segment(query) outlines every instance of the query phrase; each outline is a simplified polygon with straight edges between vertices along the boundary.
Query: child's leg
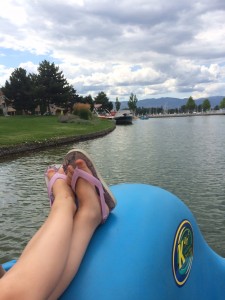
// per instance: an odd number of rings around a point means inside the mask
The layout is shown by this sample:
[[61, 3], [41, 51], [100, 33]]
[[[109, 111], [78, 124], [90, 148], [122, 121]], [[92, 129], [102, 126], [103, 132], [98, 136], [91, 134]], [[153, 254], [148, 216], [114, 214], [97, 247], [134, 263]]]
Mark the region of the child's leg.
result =
[[[62, 187], [60, 183], [57, 183], [57, 185], [54, 184], [53, 188], [53, 192], [57, 194], [57, 201], [62, 201], [62, 204], [66, 201], [67, 197], [72, 197], [74, 200], [74, 195], [69, 185], [69, 181], [67, 181], [67, 186], [61, 179], [62, 185]], [[22, 256], [21, 254], [20, 258], [25, 255], [31, 250], [32, 252], [33, 250], [33, 245], [38, 242], [40, 236], [41, 238], [42, 236], [42, 232], [45, 231], [46, 223], [47, 225], [47, 219], [44, 224], [39, 229], [32, 238], [26, 246], [26, 247], [23, 251]], [[56, 171], [54, 169], [50, 169], [49, 168], [48, 173], [49, 181], [53, 175], [54, 175]], [[58, 173], [64, 174], [63, 168], [58, 169]], [[59, 203], [54, 201], [54, 207], [56, 207], [56, 203], [55, 205], [56, 202], [58, 207]], [[74, 206], [74, 202], [76, 201], [73, 201], [72, 206]], [[74, 212], [75, 213], [76, 211], [76, 206]], [[58, 181], [57, 179], [56, 183]], [[66, 186], [66, 190], [65, 187], [65, 185]], [[50, 213], [51, 215], [51, 210]]]
[[74, 201], [74, 196], [72, 190], [64, 180], [58, 178], [53, 187], [53, 193], [55, 196], [55, 200], [48, 218], [42, 227], [28, 244], [18, 261], [13, 268], [6, 273], [0, 281], [0, 299], [33, 299], [47, 299], [57, 284], [65, 267], [68, 257], [71, 241], [73, 226], [73, 219], [76, 208]]
[[0, 278], [5, 274], [5, 270], [3, 269], [1, 265], [0, 266]]
[[[93, 234], [95, 230], [102, 220], [101, 210], [98, 196], [96, 192], [95, 187], [82, 178], [79, 178], [76, 185], [76, 193], [79, 200], [79, 208], [74, 218], [73, 231], [72, 241], [71, 243], [70, 250], [66, 266], [61, 278], [57, 286], [49, 299], [57, 299], [67, 287], [77, 272], [88, 245]], [[83, 160], [77, 160], [76, 164], [78, 168], [90, 174], [91, 172]], [[70, 181], [74, 171], [73, 167], [69, 166], [68, 172], [68, 176]]]

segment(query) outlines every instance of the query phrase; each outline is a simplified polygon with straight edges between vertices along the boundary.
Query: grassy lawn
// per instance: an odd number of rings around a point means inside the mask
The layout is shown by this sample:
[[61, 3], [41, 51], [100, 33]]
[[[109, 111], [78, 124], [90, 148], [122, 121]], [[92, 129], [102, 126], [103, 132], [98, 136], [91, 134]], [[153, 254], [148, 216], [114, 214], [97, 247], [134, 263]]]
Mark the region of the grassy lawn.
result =
[[90, 121], [79, 122], [73, 123], [60, 123], [57, 116], [13, 116], [11, 117], [0, 117], [0, 147], [15, 145], [20, 144], [27, 142], [42, 141], [46, 139], [55, 139], [59, 138], [66, 137], [78, 136], [101, 131], [110, 128], [114, 126], [112, 122], [108, 120], [102, 120], [97, 118]]

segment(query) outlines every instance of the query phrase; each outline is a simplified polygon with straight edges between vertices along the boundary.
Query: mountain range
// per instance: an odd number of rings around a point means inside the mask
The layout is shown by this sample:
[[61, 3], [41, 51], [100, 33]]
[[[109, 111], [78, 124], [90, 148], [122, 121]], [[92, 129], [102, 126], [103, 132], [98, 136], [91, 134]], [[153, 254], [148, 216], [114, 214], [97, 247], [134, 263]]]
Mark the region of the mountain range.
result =
[[[165, 97], [161, 97], [163, 98], [152, 98], [140, 100], [138, 100], [137, 105], [137, 107], [142, 107], [146, 108], [155, 107], [162, 107], [165, 109], [169, 109], [178, 108], [187, 103], [188, 98], [178, 99], [180, 98]], [[225, 96], [214, 96], [210, 97], [207, 97], [207, 98], [210, 102], [212, 108], [213, 108], [217, 105], [219, 105], [221, 101]], [[128, 101], [121, 101], [121, 105], [120, 109], [123, 109], [128, 108]], [[196, 104], [196, 105], [200, 105], [206, 98], [200, 98], [195, 100]]]

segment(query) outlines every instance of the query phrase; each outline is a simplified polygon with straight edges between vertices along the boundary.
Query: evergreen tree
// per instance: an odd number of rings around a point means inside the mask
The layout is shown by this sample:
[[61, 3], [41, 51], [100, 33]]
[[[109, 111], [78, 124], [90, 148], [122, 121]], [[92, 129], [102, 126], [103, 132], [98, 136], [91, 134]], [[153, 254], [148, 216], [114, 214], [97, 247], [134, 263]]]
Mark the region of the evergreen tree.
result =
[[89, 95], [84, 97], [83, 96], [83, 100], [85, 104], [89, 104], [90, 106], [90, 110], [93, 111], [94, 107], [94, 101], [91, 95]]
[[22, 68], [16, 68], [12, 73], [8, 81], [5, 82], [5, 86], [1, 88], [4, 94], [5, 94], [7, 98], [13, 100], [13, 105], [14, 107], [17, 111], [17, 113], [21, 113], [24, 111], [28, 111], [33, 112], [35, 107], [33, 94], [32, 91], [32, 80], [31, 76], [27, 74], [26, 70]]
[[37, 85], [37, 93], [39, 100], [41, 106], [44, 111], [48, 110], [50, 113], [50, 104], [54, 104], [67, 108], [69, 107], [75, 96], [76, 92], [73, 87], [69, 85], [63, 74], [63, 72], [59, 70], [59, 67], [55, 66], [56, 65], [45, 60], [38, 66]]
[[109, 99], [106, 94], [102, 91], [98, 93], [98, 94], [95, 98], [95, 100], [94, 98], [96, 104], [102, 104], [101, 108], [102, 110], [106, 110], [111, 111], [113, 108], [113, 104]]

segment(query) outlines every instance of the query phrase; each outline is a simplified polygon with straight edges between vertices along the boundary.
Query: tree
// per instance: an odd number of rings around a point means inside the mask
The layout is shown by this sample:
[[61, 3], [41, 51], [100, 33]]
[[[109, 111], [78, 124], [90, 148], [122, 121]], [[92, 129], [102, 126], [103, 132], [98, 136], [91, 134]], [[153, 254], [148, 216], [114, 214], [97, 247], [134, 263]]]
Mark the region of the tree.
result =
[[219, 105], [221, 109], [225, 109], [225, 98], [223, 98], [220, 103], [220, 105]]
[[138, 107], [136, 110], [136, 114], [139, 115], [146, 115], [150, 113], [151, 109], [152, 108]]
[[67, 85], [64, 91], [63, 98], [63, 100], [60, 105], [64, 107], [68, 110], [71, 110], [72, 112], [72, 108], [75, 102], [76, 104], [77, 100], [79, 97], [76, 92], [76, 91], [72, 85]]
[[210, 110], [211, 106], [210, 101], [207, 99], [205, 99], [202, 104], [202, 108], [204, 112], [208, 110]]
[[38, 74], [27, 74], [25, 70], [21, 68], [15, 69], [12, 73], [9, 80], [5, 84], [2, 90], [7, 97], [13, 100], [13, 105], [16, 109], [17, 113], [28, 112], [34, 113], [36, 105], [40, 105], [42, 115], [48, 109], [50, 112], [50, 104], [54, 104], [59, 105], [67, 109], [71, 109], [79, 96], [77, 95], [75, 90], [71, 84], [70, 86], [65, 78], [62, 71], [59, 71], [59, 67], [56, 67], [54, 63], [50, 63], [45, 60], [39, 65]]
[[200, 112], [202, 112], [203, 108], [202, 104], [199, 104], [197, 107], [197, 111]]
[[132, 92], [131, 94], [128, 102], [128, 106], [130, 110], [131, 111], [132, 111], [135, 116], [135, 114], [136, 113], [138, 98], [137, 100], [136, 94], [135, 96]]
[[180, 108], [180, 112], [183, 113], [187, 112], [186, 111], [186, 105], [182, 105]]
[[76, 92], [74, 88], [70, 85], [69, 85], [67, 81], [64, 77], [63, 72], [59, 70], [59, 67], [55, 66], [56, 65], [45, 60], [38, 66], [37, 84], [38, 88], [37, 87], [37, 92], [39, 99], [41, 107], [46, 111], [46, 110], [50, 111], [50, 104], [54, 104], [62, 106], [66, 108], [68, 107], [72, 100], [75, 96]]
[[117, 96], [115, 105], [116, 107], [116, 111], [119, 111], [120, 109], [121, 104], [118, 99], [118, 98]]
[[194, 111], [196, 104], [195, 106], [195, 102], [192, 97], [188, 97], [190, 98], [187, 100], [186, 106], [186, 110], [187, 110], [192, 113]]
[[5, 82], [5, 86], [2, 89], [3, 92], [8, 98], [13, 100], [13, 105], [14, 107], [17, 111], [17, 113], [22, 113], [23, 109], [25, 111], [34, 111], [35, 106], [32, 88], [32, 80], [31, 76], [27, 74], [26, 70], [22, 68], [16, 68], [12, 73], [8, 81]]
[[95, 98], [95, 100], [94, 98], [96, 104], [101, 104], [102, 106], [102, 110], [106, 110], [111, 111], [113, 108], [113, 104], [109, 99], [106, 94], [102, 91], [100, 92], [99, 92], [97, 96]]
[[109, 101], [108, 106], [108, 110], [109, 112], [113, 110], [113, 102], [111, 101]]
[[91, 105], [90, 106], [90, 110], [93, 111], [94, 107], [94, 101], [91, 95], [90, 95], [83, 97], [83, 103]]

